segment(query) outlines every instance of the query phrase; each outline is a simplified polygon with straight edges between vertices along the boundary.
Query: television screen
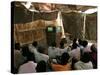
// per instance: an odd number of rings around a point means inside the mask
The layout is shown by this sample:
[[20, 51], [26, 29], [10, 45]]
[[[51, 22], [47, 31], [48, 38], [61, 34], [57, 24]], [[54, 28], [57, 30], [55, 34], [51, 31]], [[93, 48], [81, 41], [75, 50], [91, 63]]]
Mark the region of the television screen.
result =
[[57, 26], [59, 27], [56, 27], [56, 32], [61, 32], [61, 26]]
[[53, 28], [52, 27], [48, 27], [48, 32], [52, 32], [53, 30]]

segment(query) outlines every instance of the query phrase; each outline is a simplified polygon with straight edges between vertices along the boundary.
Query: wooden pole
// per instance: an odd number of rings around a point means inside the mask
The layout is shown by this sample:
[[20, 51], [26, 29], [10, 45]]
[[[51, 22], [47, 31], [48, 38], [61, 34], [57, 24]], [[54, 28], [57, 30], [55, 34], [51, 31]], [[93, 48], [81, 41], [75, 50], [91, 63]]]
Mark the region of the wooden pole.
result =
[[83, 39], [85, 39], [85, 38], [86, 34], [85, 36], [86, 30], [86, 14], [84, 14], [84, 19], [83, 30]]

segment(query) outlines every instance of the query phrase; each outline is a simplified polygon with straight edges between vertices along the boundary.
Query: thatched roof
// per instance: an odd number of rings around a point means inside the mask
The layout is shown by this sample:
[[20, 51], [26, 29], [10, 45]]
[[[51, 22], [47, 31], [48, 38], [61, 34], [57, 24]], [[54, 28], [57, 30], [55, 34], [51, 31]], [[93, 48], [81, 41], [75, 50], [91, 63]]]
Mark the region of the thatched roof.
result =
[[[28, 2], [25, 2], [21, 1], [23, 2], [14, 1], [13, 4], [12, 8], [13, 6], [14, 8], [13, 7], [14, 11], [14, 23], [22, 23], [31, 22], [31, 21], [43, 19], [44, 20], [53, 20], [57, 19], [57, 15], [58, 11], [60, 11], [64, 13], [76, 12], [77, 14], [77, 11], [82, 11], [83, 12], [87, 10], [87, 9], [96, 8], [96, 6], [89, 6], [75, 5], [62, 4], [58, 4], [44, 3], [37, 3], [33, 2], [29, 4], [31, 5], [28, 4], [28, 8], [26, 7], [27, 3]], [[31, 11], [32, 10], [34, 11]]]
[[48, 11], [52, 11], [55, 10], [64, 12], [71, 11], [82, 11], [83, 12], [89, 9], [96, 8], [98, 7], [94, 6], [89, 6], [83, 5], [85, 6], [81, 5], [74, 5], [64, 4], [60, 4], [46, 3], [41, 3], [31, 2], [30, 5], [28, 3], [26, 2], [17, 2], [19, 1], [15, 2], [16, 6], [18, 7], [18, 6], [22, 8], [25, 8], [25, 4], [26, 6], [28, 4], [29, 5], [29, 9], [28, 7], [29, 11], [31, 9], [39, 11], [44, 11], [44, 12]]

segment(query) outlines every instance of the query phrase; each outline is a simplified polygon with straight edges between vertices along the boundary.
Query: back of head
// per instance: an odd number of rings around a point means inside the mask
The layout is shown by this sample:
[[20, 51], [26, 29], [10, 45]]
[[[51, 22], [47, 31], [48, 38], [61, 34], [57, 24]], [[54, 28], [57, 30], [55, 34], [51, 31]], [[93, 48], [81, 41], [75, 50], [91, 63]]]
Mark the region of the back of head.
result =
[[15, 43], [15, 50], [20, 50], [20, 43]]
[[63, 50], [64, 46], [64, 42], [61, 41], [60, 44], [60, 48], [62, 48]]
[[80, 38], [78, 41], [79, 45], [82, 45], [83, 42]]
[[66, 38], [62, 38], [61, 41], [61, 42], [66, 43], [67, 43], [67, 42]]
[[36, 71], [39, 72], [46, 72], [46, 62], [42, 60], [43, 61], [41, 61], [37, 64]]
[[38, 52], [43, 53], [45, 52], [45, 47], [41, 46], [38, 46], [38, 50], [37, 48]]
[[74, 38], [73, 41], [73, 43], [76, 43], [77, 39], [78, 38]]
[[73, 43], [72, 45], [72, 49], [76, 49], [78, 45], [76, 44], [78, 43]]
[[31, 44], [35, 47], [37, 47], [38, 44], [37, 41], [35, 41]]
[[88, 63], [90, 61], [90, 57], [89, 53], [85, 52], [82, 56], [81, 61], [85, 63]]
[[35, 63], [35, 57], [33, 53], [29, 52], [28, 52], [27, 56], [25, 57], [27, 57], [27, 61], [34, 61]]
[[52, 42], [51, 45], [52, 47], [56, 47], [56, 42]]
[[29, 51], [29, 50], [28, 46], [23, 46], [22, 49], [22, 55], [26, 57], [28, 55]]
[[97, 52], [97, 47], [96, 49], [95, 44], [92, 44], [91, 47], [91, 51], [93, 52]]
[[88, 45], [88, 41], [84, 40], [82, 44], [84, 48], [85, 47]]
[[70, 57], [68, 53], [63, 53], [61, 57], [61, 65], [66, 65], [67, 64]]

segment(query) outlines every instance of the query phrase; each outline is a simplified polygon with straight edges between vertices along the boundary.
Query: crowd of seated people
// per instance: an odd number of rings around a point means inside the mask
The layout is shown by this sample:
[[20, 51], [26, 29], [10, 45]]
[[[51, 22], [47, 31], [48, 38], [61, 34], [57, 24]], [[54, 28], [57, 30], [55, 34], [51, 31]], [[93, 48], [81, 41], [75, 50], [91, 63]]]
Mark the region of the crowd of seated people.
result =
[[[65, 41], [64, 38], [62, 42], [62, 39], [60, 43], [58, 48], [56, 45], [56, 42], [52, 42], [50, 46], [46, 49], [46, 47], [45, 46], [39, 45], [37, 41], [33, 41], [33, 42], [34, 43], [30, 44], [20, 47], [20, 44], [18, 43], [15, 44], [14, 57], [14, 72], [17, 73], [30, 73], [45, 72], [49, 72], [62, 71], [75, 70], [79, 70], [96, 69], [97, 67], [97, 48], [95, 44], [93, 44], [90, 46], [89, 47], [88, 42], [87, 40], [77, 39], [79, 40], [75, 39], [74, 39], [72, 44], [71, 45], [67, 45], [66, 39]], [[45, 52], [47, 51], [48, 53]]]

